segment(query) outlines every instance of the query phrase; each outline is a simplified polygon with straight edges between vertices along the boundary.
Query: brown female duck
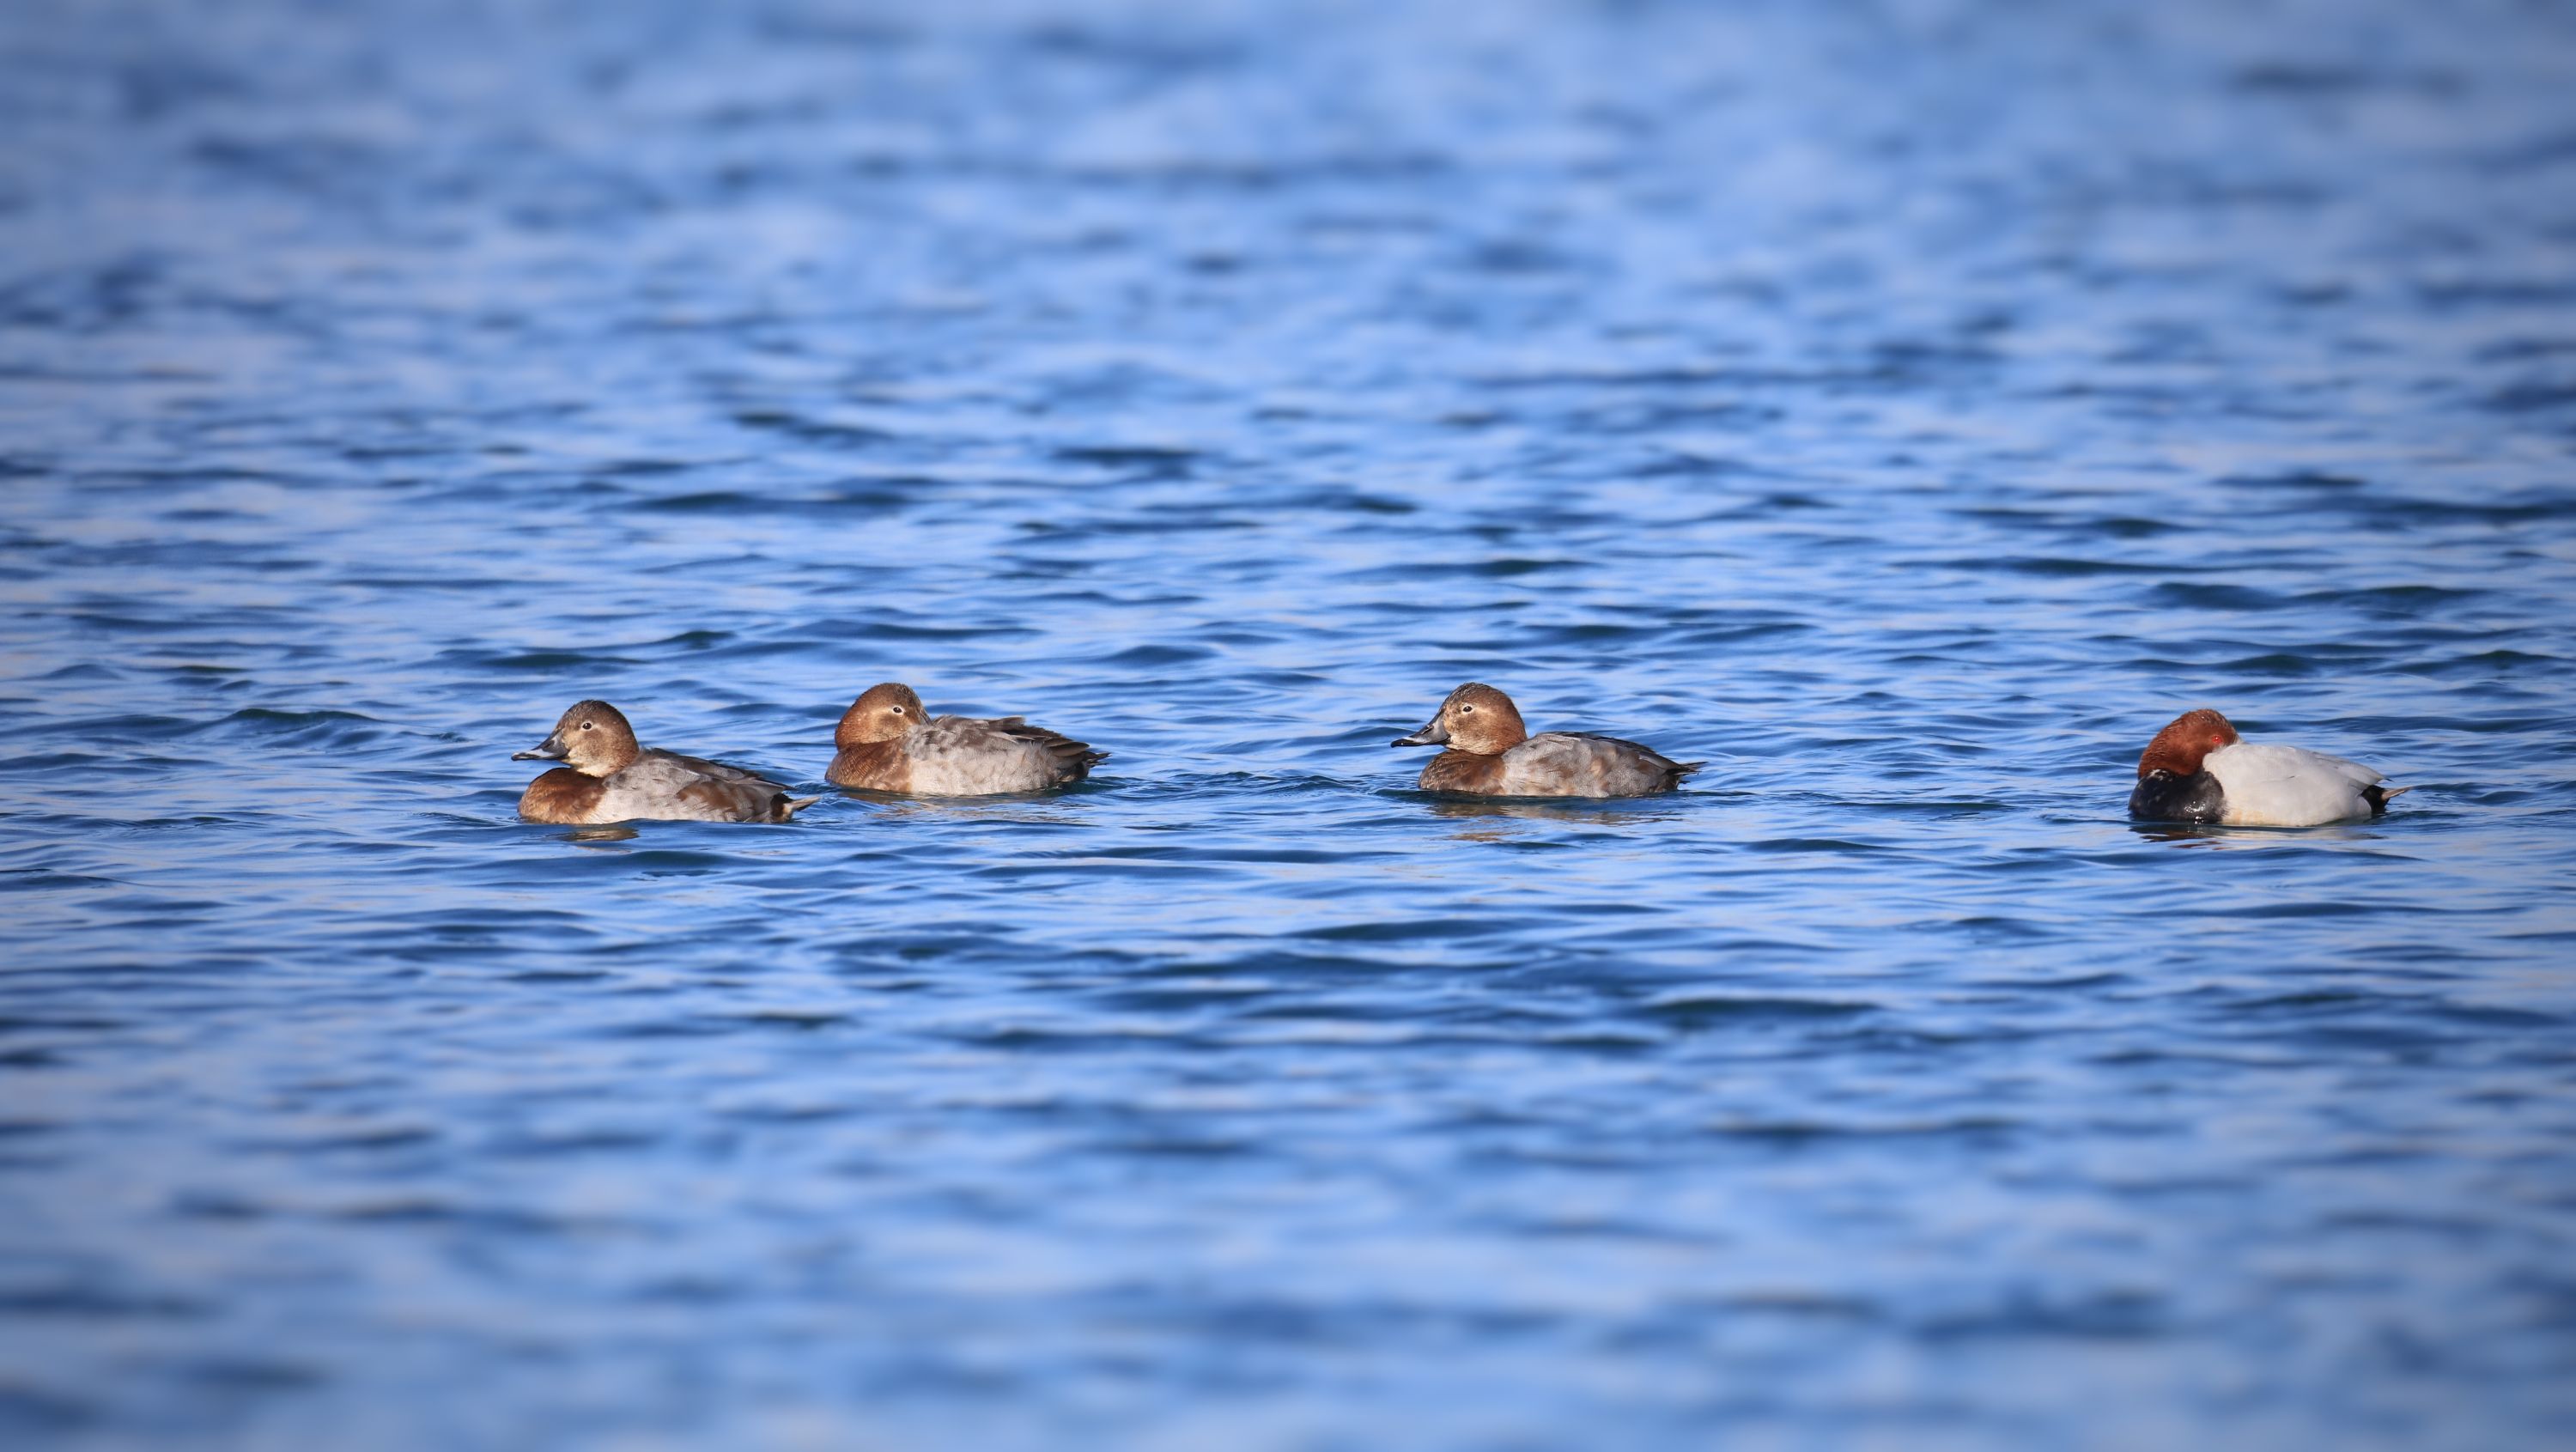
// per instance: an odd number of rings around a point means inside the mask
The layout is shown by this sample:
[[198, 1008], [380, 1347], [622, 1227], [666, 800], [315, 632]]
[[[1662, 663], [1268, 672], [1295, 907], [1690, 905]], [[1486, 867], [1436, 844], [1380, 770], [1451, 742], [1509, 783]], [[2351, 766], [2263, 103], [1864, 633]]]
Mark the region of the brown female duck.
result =
[[915, 795], [967, 796], [1033, 792], [1079, 782], [1109, 754], [1055, 732], [1026, 724], [1020, 716], [986, 719], [955, 716], [929, 717], [919, 697], [908, 686], [890, 682], [869, 687], [846, 712], [835, 729], [836, 753], [825, 778], [843, 788]]
[[1497, 797], [1617, 797], [1669, 792], [1704, 763], [1673, 761], [1639, 743], [1588, 733], [1556, 732], [1529, 735], [1513, 702], [1495, 687], [1469, 682], [1450, 693], [1433, 719], [1418, 731], [1391, 742], [1392, 746], [1442, 745], [1447, 748], [1422, 771], [1417, 784], [1426, 791]]
[[630, 723], [616, 708], [597, 699], [579, 702], [561, 716], [549, 736], [534, 749], [513, 754], [513, 760], [552, 760], [567, 763], [540, 776], [527, 787], [519, 803], [520, 816], [532, 822], [589, 825], [644, 819], [783, 822], [818, 798], [792, 799], [780, 784], [743, 769], [661, 750], [640, 748]]

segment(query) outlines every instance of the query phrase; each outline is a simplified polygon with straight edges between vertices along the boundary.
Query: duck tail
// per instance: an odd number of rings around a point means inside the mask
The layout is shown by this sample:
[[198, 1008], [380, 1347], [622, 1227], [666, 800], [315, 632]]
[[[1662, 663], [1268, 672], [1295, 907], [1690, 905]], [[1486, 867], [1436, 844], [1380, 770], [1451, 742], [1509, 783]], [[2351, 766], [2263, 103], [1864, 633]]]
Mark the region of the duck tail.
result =
[[2362, 795], [2375, 814], [2385, 811], [2389, 802], [2400, 795], [2412, 790], [2412, 786], [2386, 788], [2376, 785], [2363, 787]]
[[784, 822], [791, 820], [795, 813], [821, 800], [821, 796], [793, 799], [781, 793], [774, 799], [776, 806], [775, 821]]
[[1667, 772], [1665, 784], [1667, 788], [1677, 787], [1683, 780], [1698, 772], [1707, 764], [1703, 761], [1672, 763]]

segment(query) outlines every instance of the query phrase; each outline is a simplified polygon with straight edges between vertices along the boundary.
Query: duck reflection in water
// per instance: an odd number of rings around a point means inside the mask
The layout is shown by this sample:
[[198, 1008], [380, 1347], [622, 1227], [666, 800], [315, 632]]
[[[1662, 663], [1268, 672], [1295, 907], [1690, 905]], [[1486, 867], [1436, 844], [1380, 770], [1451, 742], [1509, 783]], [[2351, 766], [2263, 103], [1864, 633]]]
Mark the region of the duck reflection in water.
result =
[[2389, 834], [2365, 825], [2349, 825], [2294, 829], [2262, 827], [2235, 827], [2212, 824], [2133, 822], [2126, 825], [2131, 834], [2149, 841], [2220, 850], [2240, 850], [2312, 845], [2323, 842], [2356, 842], [2382, 839]]

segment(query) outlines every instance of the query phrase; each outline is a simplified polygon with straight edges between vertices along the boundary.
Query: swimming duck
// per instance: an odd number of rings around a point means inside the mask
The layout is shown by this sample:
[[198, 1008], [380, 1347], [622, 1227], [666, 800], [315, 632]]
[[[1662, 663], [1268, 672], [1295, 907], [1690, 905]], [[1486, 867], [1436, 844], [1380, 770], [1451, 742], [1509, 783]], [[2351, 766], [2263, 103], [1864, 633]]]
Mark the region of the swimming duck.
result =
[[965, 796], [1034, 792], [1077, 782], [1109, 754], [1052, 731], [1026, 724], [1020, 716], [986, 719], [953, 716], [929, 717], [917, 693], [901, 683], [886, 682], [868, 688], [843, 715], [835, 730], [836, 753], [825, 778], [843, 788], [918, 795]]
[[2298, 747], [2247, 743], [2220, 712], [2204, 708], [2186, 712], [2158, 732], [2138, 761], [2138, 780], [2128, 804], [2131, 817], [2144, 820], [2254, 826], [2299, 827], [2367, 819], [2384, 811], [2389, 800], [2411, 788], [2384, 789], [2382, 772], [2344, 759]]
[[743, 769], [661, 750], [640, 748], [629, 721], [612, 705], [596, 699], [579, 702], [561, 715], [552, 732], [535, 749], [514, 753], [512, 760], [553, 760], [568, 763], [538, 776], [525, 790], [518, 806], [521, 817], [532, 822], [587, 825], [646, 819], [782, 822], [820, 798], [792, 799], [780, 784]]
[[1705, 763], [1678, 763], [1638, 743], [1589, 733], [1551, 732], [1531, 737], [1511, 700], [1495, 687], [1469, 682], [1450, 693], [1433, 719], [1418, 731], [1389, 743], [1394, 746], [1446, 745], [1419, 775], [1418, 786], [1427, 791], [1502, 797], [1611, 797], [1649, 794], [1671, 790]]

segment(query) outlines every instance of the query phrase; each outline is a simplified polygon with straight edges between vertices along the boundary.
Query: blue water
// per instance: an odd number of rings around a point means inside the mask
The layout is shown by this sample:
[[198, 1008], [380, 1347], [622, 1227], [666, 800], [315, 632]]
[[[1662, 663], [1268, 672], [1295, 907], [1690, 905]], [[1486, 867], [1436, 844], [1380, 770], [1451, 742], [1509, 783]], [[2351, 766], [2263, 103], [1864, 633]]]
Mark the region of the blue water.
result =
[[[1090, 6], [36, 4], [0, 22], [0, 1441], [29, 1446], [2536, 1447], [2576, 1431], [2576, 25], [2562, 6], [2410, 3]], [[819, 784], [837, 711], [884, 678], [951, 712], [1021, 712], [1115, 753], [1088, 786], [969, 805], [830, 797], [789, 826], [563, 830], [515, 821], [525, 749], [582, 695], [623, 704], [647, 740]], [[2121, 811], [2146, 736], [2196, 703], [2262, 737], [2363, 758], [2413, 789], [2382, 822], [2296, 833], [2139, 829]], [[1385, 748], [1467, 678], [1512, 691], [1535, 728], [1603, 729], [1711, 765], [1677, 797], [1602, 805], [1460, 805], [1411, 791], [1422, 755]]]

